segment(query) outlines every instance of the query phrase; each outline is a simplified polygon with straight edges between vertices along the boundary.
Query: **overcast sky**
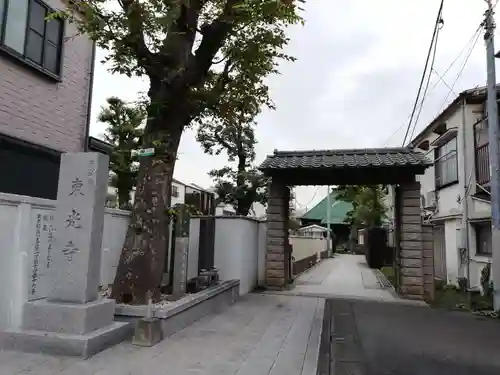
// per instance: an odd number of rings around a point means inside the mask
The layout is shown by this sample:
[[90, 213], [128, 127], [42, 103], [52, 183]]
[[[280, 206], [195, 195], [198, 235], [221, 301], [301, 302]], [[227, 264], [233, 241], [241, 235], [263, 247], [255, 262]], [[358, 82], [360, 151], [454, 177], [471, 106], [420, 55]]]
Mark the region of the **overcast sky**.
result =
[[[293, 63], [282, 64], [281, 75], [269, 78], [271, 96], [277, 106], [277, 111], [266, 111], [259, 117], [257, 131], [257, 163], [274, 150], [358, 148], [400, 146], [417, 91], [440, 0], [308, 0], [303, 15], [307, 24], [289, 29], [291, 41], [286, 52], [299, 59]], [[444, 26], [440, 34], [435, 69], [441, 76], [468, 43], [482, 20], [486, 4], [483, 0], [447, 0], [444, 9]], [[451, 102], [459, 92], [471, 87], [484, 85], [486, 80], [484, 40], [481, 35], [458, 81], [456, 78], [464, 63], [468, 50], [464, 52], [444, 77], [445, 85], [435, 73], [429, 87], [434, 89], [427, 96], [415, 135], [424, 128], [441, 110], [455, 80], [455, 88], [446, 101]], [[190, 129], [182, 137], [175, 173], [175, 178], [207, 187], [213, 185], [206, 172], [225, 165], [225, 157], [205, 156]], [[95, 120], [100, 107], [108, 96], [117, 96], [127, 100], [136, 100], [139, 93], [147, 90], [147, 82], [109, 74], [106, 67], [98, 63], [96, 69], [93, 103], [93, 124], [90, 133], [95, 136], [103, 132], [104, 127]], [[300, 187], [296, 189], [298, 208], [306, 206], [310, 208], [325, 195], [326, 188]], [[104, 55], [99, 51], [98, 60]]]

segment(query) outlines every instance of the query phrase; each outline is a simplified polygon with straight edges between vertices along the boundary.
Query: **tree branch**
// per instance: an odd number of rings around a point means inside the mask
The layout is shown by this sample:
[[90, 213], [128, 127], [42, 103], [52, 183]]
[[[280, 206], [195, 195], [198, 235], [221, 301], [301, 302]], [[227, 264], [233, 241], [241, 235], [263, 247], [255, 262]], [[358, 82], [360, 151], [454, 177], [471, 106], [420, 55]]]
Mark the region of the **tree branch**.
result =
[[[190, 58], [191, 52], [197, 33], [202, 31], [198, 29], [198, 22], [201, 10], [209, 0], [189, 0], [187, 5], [183, 3], [179, 4], [180, 10], [178, 18], [174, 20], [167, 31], [167, 35], [160, 50], [164, 62], [172, 67], [184, 67]], [[177, 56], [172, 56], [167, 52], [176, 50]]]
[[141, 15], [139, 2], [135, 0], [117, 0], [125, 13], [127, 20], [127, 25], [129, 30], [129, 34], [124, 39], [125, 44], [134, 51], [138, 59], [138, 64], [151, 74], [152, 68], [151, 64], [153, 55], [146, 45], [143, 30], [143, 20]]
[[224, 41], [232, 30], [234, 26], [232, 21], [235, 11], [235, 5], [241, 4], [242, 0], [227, 0], [224, 10], [220, 16], [209, 25], [204, 28], [203, 37], [200, 44], [193, 55], [191, 55], [189, 64], [188, 65], [188, 80], [187, 84], [196, 86], [207, 74], [212, 64], [214, 57], [222, 46]]

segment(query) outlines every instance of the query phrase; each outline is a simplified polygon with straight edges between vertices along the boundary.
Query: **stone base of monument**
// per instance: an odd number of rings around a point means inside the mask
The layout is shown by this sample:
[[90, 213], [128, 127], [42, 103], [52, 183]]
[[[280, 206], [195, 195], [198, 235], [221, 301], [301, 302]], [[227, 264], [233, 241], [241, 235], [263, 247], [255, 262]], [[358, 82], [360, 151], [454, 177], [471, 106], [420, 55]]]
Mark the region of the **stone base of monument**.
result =
[[133, 326], [129, 323], [113, 321], [115, 301], [103, 299], [84, 304], [77, 304], [39, 300], [26, 303], [24, 309], [22, 327], [18, 329], [13, 329], [0, 333], [0, 349], [12, 350], [59, 355], [76, 356], [87, 358], [107, 348], [130, 338], [133, 332]]
[[[209, 314], [217, 314], [235, 302], [239, 296], [239, 280], [228, 280], [203, 290], [198, 293], [189, 295], [160, 307], [153, 307], [153, 316], [160, 322], [163, 339], [165, 339], [180, 331], [196, 321]], [[135, 323], [143, 318], [148, 316], [148, 306], [117, 304], [115, 311], [115, 318], [121, 320]]]
[[134, 345], [150, 347], [155, 345], [160, 342], [163, 338], [162, 325], [161, 320], [154, 318], [144, 318], [136, 321], [134, 336], [132, 342]]

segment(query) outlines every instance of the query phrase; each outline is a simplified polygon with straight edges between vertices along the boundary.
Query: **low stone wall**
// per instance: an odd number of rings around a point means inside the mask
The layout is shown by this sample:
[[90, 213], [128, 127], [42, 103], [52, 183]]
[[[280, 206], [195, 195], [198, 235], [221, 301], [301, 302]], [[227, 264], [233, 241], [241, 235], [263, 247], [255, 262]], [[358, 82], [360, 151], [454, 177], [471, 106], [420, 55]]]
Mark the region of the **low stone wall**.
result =
[[299, 274], [312, 267], [317, 263], [317, 255], [315, 254], [310, 256], [294, 262], [293, 265], [293, 275], [295, 275]]
[[[161, 320], [163, 338], [167, 338], [205, 316], [209, 314], [220, 312], [235, 302], [239, 295], [239, 280], [228, 280], [195, 294], [187, 296], [177, 301], [170, 303], [163, 307], [153, 308], [153, 316]], [[132, 322], [146, 316], [147, 310], [147, 306], [135, 306], [120, 304], [115, 306], [115, 319], [121, 321]]]

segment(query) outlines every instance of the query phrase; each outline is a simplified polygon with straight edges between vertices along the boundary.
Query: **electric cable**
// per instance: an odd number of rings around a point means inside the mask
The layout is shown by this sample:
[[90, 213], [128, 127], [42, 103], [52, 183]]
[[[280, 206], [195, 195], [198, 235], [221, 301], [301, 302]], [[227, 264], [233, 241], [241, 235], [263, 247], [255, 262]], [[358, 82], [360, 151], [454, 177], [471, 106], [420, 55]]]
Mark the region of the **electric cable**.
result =
[[315, 199], [318, 192], [321, 187], [319, 186], [318, 186], [313, 196], [310, 200], [306, 205], [302, 205], [298, 200], [296, 194], [295, 197], [295, 203], [301, 207], [302, 208], [307, 208], [312, 202]]
[[404, 146], [406, 142], [411, 126], [414, 116], [416, 112], [425, 79], [428, 69], [429, 63], [431, 59], [432, 50], [435, 43], [436, 36], [438, 32], [440, 24], [442, 24], [442, 13], [444, 4], [444, 0], [441, 0], [440, 6], [438, 11], [431, 41], [427, 55], [423, 73], [420, 82], [419, 88], [417, 93], [408, 125], [405, 134], [402, 146]]
[[434, 70], [434, 66], [436, 57], [438, 43], [439, 37], [439, 33], [442, 28], [442, 23], [440, 28], [438, 25], [438, 27], [435, 38], [433, 51], [432, 58], [429, 71], [428, 76], [425, 87], [420, 104], [415, 122], [414, 122], [409, 139], [412, 139], [416, 129], [419, 119], [421, 115], [425, 100], [427, 96], [431, 78]]
[[474, 42], [470, 48], [468, 53], [460, 69], [451, 86], [451, 91], [450, 89], [442, 104], [436, 116], [440, 114], [443, 110], [455, 86], [461, 77], [462, 74], [478, 41], [481, 34], [479, 33], [478, 33]]
[[[466, 44], [464, 45], [462, 49], [441, 75], [434, 69], [434, 73], [436, 73], [440, 79], [439, 81], [435, 82], [428, 92], [429, 93], [433, 91], [441, 80], [450, 90], [450, 86], [443, 79], [450, 70], [474, 41], [484, 24], [482, 21]], [[390, 135], [384, 143], [385, 146], [406, 124], [406, 122], [404, 122]], [[411, 115], [409, 115], [407, 121], [409, 120]], [[419, 105], [422, 105], [422, 101], [421, 101]]]

